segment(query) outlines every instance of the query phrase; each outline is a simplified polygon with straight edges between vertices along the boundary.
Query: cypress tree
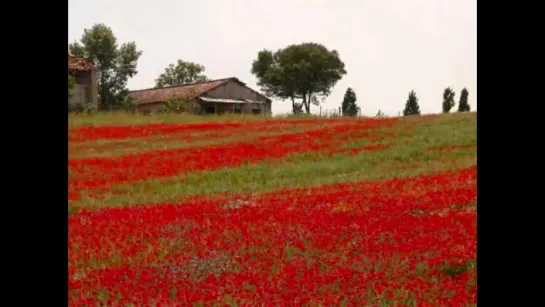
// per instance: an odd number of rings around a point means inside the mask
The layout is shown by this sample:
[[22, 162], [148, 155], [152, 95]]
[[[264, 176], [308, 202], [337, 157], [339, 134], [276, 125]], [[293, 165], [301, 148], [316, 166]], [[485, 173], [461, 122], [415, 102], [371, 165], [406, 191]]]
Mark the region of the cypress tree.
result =
[[403, 116], [416, 115], [420, 115], [420, 111], [418, 103], [418, 99], [413, 89], [409, 94], [409, 96], [405, 106], [405, 109], [403, 111]]
[[461, 92], [460, 98], [458, 106], [458, 112], [469, 112], [470, 110], [470, 106], [468, 103], [468, 90], [464, 87]]
[[355, 92], [350, 88], [348, 88], [345, 93], [342, 103], [341, 107], [342, 111], [342, 116], [357, 116], [360, 110], [356, 103], [357, 98]]
[[449, 87], [444, 90], [443, 94], [443, 98], [442, 109], [443, 113], [449, 113], [451, 109], [455, 106], [455, 92]]

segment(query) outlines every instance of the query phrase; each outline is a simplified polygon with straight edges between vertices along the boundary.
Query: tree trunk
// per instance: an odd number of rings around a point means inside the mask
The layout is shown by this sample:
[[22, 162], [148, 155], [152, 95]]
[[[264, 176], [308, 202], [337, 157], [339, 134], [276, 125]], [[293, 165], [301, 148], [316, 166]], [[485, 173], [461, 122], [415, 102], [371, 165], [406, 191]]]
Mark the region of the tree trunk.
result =
[[309, 92], [308, 96], [308, 98], [306, 94], [303, 94], [303, 104], [305, 108], [306, 114], [310, 114], [310, 101], [311, 95]]

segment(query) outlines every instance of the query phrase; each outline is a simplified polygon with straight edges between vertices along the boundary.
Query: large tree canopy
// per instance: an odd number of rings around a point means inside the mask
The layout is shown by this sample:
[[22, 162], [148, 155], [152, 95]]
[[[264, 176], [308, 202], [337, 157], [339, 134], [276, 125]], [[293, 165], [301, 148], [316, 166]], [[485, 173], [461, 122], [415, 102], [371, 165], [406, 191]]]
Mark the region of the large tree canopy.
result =
[[186, 62], [178, 58], [176, 65], [170, 64], [159, 77], [155, 80], [156, 84], [156, 87], [161, 87], [182, 84], [201, 82], [207, 81], [208, 79], [204, 74], [205, 68], [204, 66], [196, 63], [190, 62]]
[[[288, 99], [292, 101], [293, 112], [296, 113], [299, 108], [304, 107], [306, 113], [310, 113], [310, 103], [318, 105], [320, 101], [329, 95], [333, 87], [346, 73], [344, 64], [341, 60], [337, 51], [328, 49], [323, 45], [315, 43], [303, 43], [296, 45], [292, 45], [274, 52], [267, 50], [263, 50], [258, 53], [257, 59], [253, 62], [251, 72], [257, 77], [259, 87], [268, 95], [283, 100]], [[300, 99], [300, 103], [295, 100]]]
[[69, 54], [89, 59], [93, 62], [97, 69], [98, 81], [99, 103], [99, 108], [104, 109], [114, 109], [121, 106], [128, 93], [126, 86], [129, 78], [133, 77], [137, 72], [136, 68], [138, 60], [143, 52], [137, 50], [135, 42], [124, 43], [118, 47], [117, 39], [110, 28], [104, 24], [94, 24], [91, 29], [85, 29], [80, 41], [69, 45]]

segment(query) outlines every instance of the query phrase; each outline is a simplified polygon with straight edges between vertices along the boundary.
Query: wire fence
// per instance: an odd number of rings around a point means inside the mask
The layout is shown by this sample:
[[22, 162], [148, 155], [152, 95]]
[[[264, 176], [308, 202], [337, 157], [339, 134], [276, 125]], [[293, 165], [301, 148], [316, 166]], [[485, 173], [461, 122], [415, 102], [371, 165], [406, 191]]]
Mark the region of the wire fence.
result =
[[[321, 117], [337, 117], [342, 116], [342, 111], [341, 107], [340, 107], [333, 109], [323, 109], [320, 105], [320, 109], [318, 114], [317, 115]], [[379, 110], [376, 115], [372, 116], [373, 115], [368, 115], [362, 114], [361, 110], [359, 110], [357, 116], [358, 117], [368, 117], [383, 118], [392, 117]], [[396, 115], [393, 116], [401, 116], [401, 112], [400, 112]]]

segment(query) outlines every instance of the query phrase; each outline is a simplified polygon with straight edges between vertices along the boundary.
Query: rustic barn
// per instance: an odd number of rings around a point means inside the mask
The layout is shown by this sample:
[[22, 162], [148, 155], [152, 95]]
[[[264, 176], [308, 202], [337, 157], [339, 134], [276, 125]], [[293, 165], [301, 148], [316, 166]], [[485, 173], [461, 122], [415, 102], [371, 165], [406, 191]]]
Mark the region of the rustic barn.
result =
[[68, 55], [68, 73], [74, 76], [76, 83], [73, 89], [69, 92], [68, 103], [69, 105], [86, 104], [96, 104], [98, 95], [98, 83], [96, 70], [92, 62], [85, 59]]
[[129, 96], [136, 100], [137, 109], [142, 112], [156, 112], [161, 111], [165, 102], [170, 99], [179, 99], [185, 101], [187, 110], [192, 113], [203, 114], [239, 113], [252, 114], [271, 114], [271, 100], [258, 92], [246, 86], [247, 85], [236, 78], [232, 77], [203, 82], [156, 88], [137, 90], [129, 92]]

